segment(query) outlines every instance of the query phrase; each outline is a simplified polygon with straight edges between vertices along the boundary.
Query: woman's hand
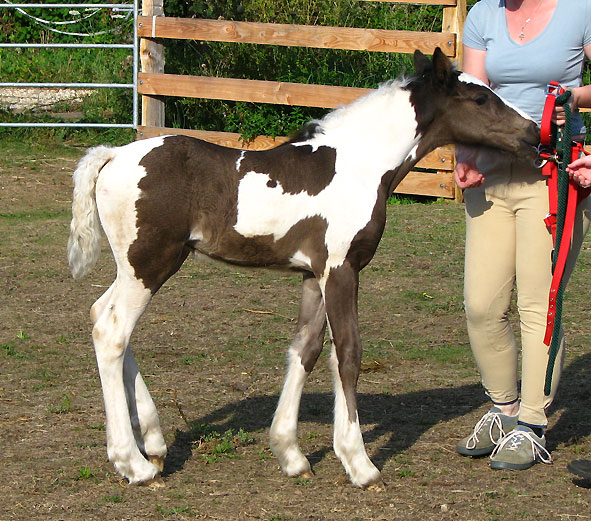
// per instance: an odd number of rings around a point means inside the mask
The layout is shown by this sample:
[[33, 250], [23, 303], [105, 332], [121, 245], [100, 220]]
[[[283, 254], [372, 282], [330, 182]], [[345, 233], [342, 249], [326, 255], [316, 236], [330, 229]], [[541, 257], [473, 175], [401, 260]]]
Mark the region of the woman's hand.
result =
[[566, 171], [573, 180], [575, 182], [581, 186], [587, 188], [591, 186], [591, 154], [580, 158], [574, 161], [567, 166]]
[[456, 161], [456, 165], [454, 171], [454, 179], [459, 188], [464, 189], [478, 187], [484, 184], [485, 178], [483, 174], [477, 169], [477, 160], [479, 152], [479, 148], [460, 145], [456, 145], [455, 149]]
[[[552, 122], [559, 126], [563, 126], [566, 120], [564, 106], [555, 105], [552, 117]], [[564, 88], [571, 91], [571, 96], [567, 101], [570, 105], [573, 113], [575, 112], [578, 106], [577, 101], [577, 88], [570, 89], [563, 87]]]
[[461, 189], [474, 188], [483, 185], [485, 181], [484, 175], [477, 170], [475, 166], [470, 163], [464, 162], [458, 162], [454, 170], [454, 179], [456, 183]]

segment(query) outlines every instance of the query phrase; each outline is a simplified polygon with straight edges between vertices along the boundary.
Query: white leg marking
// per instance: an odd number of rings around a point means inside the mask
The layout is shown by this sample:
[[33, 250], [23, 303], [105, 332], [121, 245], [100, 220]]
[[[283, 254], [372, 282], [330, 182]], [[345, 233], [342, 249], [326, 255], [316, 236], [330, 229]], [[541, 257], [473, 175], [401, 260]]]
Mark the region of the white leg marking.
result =
[[150, 299], [150, 292], [137, 280], [122, 280], [118, 278], [114, 284], [108, 302], [104, 303], [104, 308], [93, 329], [93, 337], [104, 399], [107, 424], [107, 451], [109, 460], [113, 462], [117, 470], [132, 483], [141, 483], [153, 479], [159, 472], [159, 468], [146, 460], [139, 451], [134, 436], [127, 402], [123, 376], [124, 355], [133, 329]]
[[307, 376], [300, 357], [294, 348], [290, 347], [288, 351], [288, 370], [279, 402], [270, 430], [271, 447], [273, 452], [278, 459], [283, 471], [289, 476], [298, 476], [311, 474], [309, 462], [302, 453], [298, 445], [297, 434], [297, 425], [300, 402], [303, 389]]
[[367, 455], [364, 444], [357, 414], [354, 421], [350, 421], [345, 395], [339, 373], [337, 356], [333, 345], [331, 356], [331, 366], [334, 378], [335, 396], [334, 439], [334, 450], [342, 463], [353, 484], [358, 487], [364, 488], [380, 482], [381, 478], [379, 470], [375, 467]]
[[167, 448], [161, 430], [158, 413], [148, 390], [140, 373], [129, 345], [125, 353], [123, 375], [132, 426], [139, 449], [149, 456], [159, 458], [163, 460], [167, 452]]

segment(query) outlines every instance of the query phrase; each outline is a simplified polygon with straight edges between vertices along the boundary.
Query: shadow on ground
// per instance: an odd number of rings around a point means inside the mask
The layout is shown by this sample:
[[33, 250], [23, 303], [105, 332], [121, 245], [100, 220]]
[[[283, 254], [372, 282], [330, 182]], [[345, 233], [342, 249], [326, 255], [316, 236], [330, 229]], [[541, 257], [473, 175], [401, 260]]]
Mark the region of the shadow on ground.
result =
[[[428, 430], [436, 424], [462, 416], [483, 405], [487, 400], [479, 384], [450, 388], [440, 388], [392, 396], [383, 394], [359, 394], [358, 399], [361, 422], [374, 427], [364, 433], [364, 440], [369, 444], [382, 436], [386, 441], [374, 453], [372, 460], [380, 469], [393, 456], [408, 449]], [[260, 431], [269, 427], [278, 400], [278, 396], [256, 396], [231, 403], [193, 421], [187, 430], [178, 431], [175, 440], [169, 449], [165, 467], [168, 476], [182, 469], [185, 463], [191, 456], [193, 446], [198, 437], [199, 426], [214, 424], [219, 431], [232, 430]], [[572, 444], [591, 433], [590, 396], [591, 354], [586, 354], [576, 359], [565, 368], [558, 397], [555, 402], [554, 410], [562, 410], [561, 416], [548, 432], [549, 449], [553, 450], [560, 444]], [[325, 423], [332, 421], [333, 396], [328, 393], [312, 393], [303, 395], [300, 413], [300, 422]], [[322, 459], [332, 449], [328, 446], [308, 455], [312, 464]], [[473, 426], [466, 425], [466, 431]]]
[[[393, 396], [382, 394], [358, 394], [359, 413], [362, 423], [374, 425], [372, 429], [364, 432], [365, 443], [371, 443], [382, 436], [386, 440], [378, 450], [373, 449], [372, 461], [380, 468], [394, 455], [407, 449], [426, 431], [434, 425], [463, 415], [485, 403], [486, 399], [479, 385], [470, 385], [456, 388], [442, 388]], [[278, 400], [278, 396], [257, 396], [231, 403], [209, 414], [192, 421], [189, 429], [177, 432], [176, 439], [170, 447], [165, 464], [166, 475], [173, 474], [183, 468], [184, 464], [191, 456], [192, 447], [201, 430], [198, 426], [213, 424], [221, 431], [229, 429], [237, 430], [241, 428], [247, 431], [260, 431], [269, 427]], [[313, 393], [303, 395], [300, 413], [300, 422], [325, 423], [332, 422], [333, 396], [328, 393]], [[323, 458], [332, 448], [328, 446], [307, 455], [312, 464]]]

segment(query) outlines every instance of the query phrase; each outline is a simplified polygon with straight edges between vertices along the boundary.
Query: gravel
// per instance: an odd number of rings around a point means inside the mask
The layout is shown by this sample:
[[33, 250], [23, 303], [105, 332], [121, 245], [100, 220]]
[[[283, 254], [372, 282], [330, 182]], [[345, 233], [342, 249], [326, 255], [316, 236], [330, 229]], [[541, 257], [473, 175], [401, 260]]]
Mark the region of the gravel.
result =
[[96, 91], [92, 89], [49, 88], [4, 87], [0, 89], [0, 108], [18, 113], [30, 110], [51, 110], [54, 104], [64, 101], [69, 101], [77, 103], [82, 102], [83, 98], [92, 94]]

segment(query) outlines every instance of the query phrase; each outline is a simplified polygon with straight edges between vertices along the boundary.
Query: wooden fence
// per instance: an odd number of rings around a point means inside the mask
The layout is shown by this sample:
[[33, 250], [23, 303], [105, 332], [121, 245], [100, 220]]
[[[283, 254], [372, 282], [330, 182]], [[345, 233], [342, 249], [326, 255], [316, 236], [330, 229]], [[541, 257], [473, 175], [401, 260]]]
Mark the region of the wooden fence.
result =
[[[404, 53], [413, 53], [416, 48], [429, 55], [438, 46], [456, 62], [461, 63], [461, 35], [466, 13], [466, 0], [412, 0], [413, 4], [441, 5], [443, 9], [442, 32], [427, 32], [264, 23], [201, 19], [184, 19], [163, 16], [162, 0], [143, 0], [142, 16], [138, 17], [142, 71], [138, 77], [138, 91], [142, 96], [142, 124], [138, 129], [138, 139], [168, 134], [189, 135], [234, 148], [267, 149], [283, 142], [288, 138], [260, 136], [245, 144], [239, 134], [222, 132], [169, 128], [165, 127], [164, 104], [159, 97], [172, 96], [330, 108], [346, 104], [367, 93], [370, 89], [213, 77], [164, 74], [163, 48], [158, 39], [181, 39], [305, 47]], [[452, 198], [459, 198], [452, 177], [454, 165], [453, 148], [449, 146], [437, 149], [417, 163], [418, 170], [410, 172], [395, 191], [401, 193]], [[358, 0], [397, 3], [412, 3], [402, 0]]]

